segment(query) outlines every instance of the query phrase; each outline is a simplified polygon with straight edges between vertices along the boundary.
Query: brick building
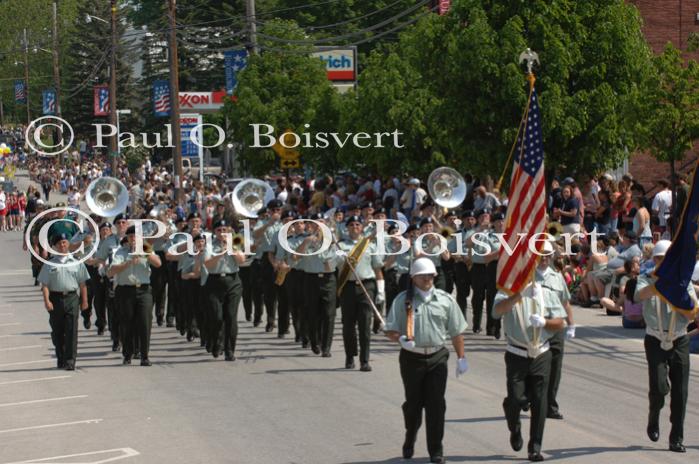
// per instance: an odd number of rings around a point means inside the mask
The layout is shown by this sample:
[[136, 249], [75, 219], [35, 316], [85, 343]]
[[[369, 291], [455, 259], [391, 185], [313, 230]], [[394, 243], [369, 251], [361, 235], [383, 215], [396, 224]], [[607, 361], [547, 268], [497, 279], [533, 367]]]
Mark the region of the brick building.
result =
[[[656, 53], [660, 53], [669, 40], [676, 46], [681, 49], [686, 49], [688, 37], [693, 33], [699, 33], [699, 0], [628, 0], [639, 8], [644, 23], [643, 30], [649, 44]], [[669, 177], [669, 168], [668, 163], [657, 163], [649, 154], [633, 154], [629, 162], [629, 170], [634, 177], [650, 191], [656, 179]], [[699, 156], [699, 149], [689, 154], [681, 161], [675, 165], [685, 173], [694, 166], [694, 162]], [[685, 55], [699, 61], [699, 51]]]

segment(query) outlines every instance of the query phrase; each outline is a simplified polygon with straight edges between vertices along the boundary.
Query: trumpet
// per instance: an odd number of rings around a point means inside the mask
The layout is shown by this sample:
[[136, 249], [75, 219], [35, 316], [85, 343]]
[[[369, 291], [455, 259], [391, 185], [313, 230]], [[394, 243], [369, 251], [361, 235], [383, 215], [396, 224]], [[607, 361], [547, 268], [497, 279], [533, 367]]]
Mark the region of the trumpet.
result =
[[237, 233], [232, 235], [231, 239], [232, 243], [232, 246], [235, 251], [240, 251], [244, 249], [245, 243], [244, 237], [241, 233]]
[[440, 231], [439, 234], [448, 240], [451, 236], [451, 235], [455, 233], [455, 230], [448, 226], [444, 226]]

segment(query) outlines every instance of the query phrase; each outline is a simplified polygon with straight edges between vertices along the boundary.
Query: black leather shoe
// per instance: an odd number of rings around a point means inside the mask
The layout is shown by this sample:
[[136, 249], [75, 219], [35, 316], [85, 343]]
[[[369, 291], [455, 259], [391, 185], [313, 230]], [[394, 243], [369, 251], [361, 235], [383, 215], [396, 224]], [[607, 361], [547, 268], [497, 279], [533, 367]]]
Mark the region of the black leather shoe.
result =
[[295, 343], [297, 343], [301, 342], [301, 338], [300, 335], [296, 335], [295, 338]]
[[234, 361], [236, 360], [235, 356], [231, 353], [230, 352], [225, 354], [225, 360], [228, 361]]
[[217, 348], [213, 348], [215, 349], [212, 349], [212, 354], [214, 358], [218, 358], [220, 356], [220, 352]]
[[103, 335], [104, 333], [104, 328], [98, 328], [97, 333], [97, 335]]
[[483, 331], [479, 328], [474, 328], [473, 331], [474, 334], [479, 334]]
[[347, 356], [346, 359], [345, 368], [348, 369], [354, 369], [355, 367], [354, 357], [352, 356]]
[[255, 327], [259, 327], [257, 326], [261, 325], [261, 321], [257, 320], [255, 322], [254, 320], [253, 326]]
[[188, 331], [187, 334], [186, 338], [188, 342], [191, 342], [193, 340], [193, 336], [191, 331]]
[[373, 370], [368, 362], [366, 363], [361, 363], [360, 370], [360, 371], [365, 372], [370, 372]]
[[497, 329], [494, 334], [495, 339], [500, 340], [501, 338], [501, 330], [499, 329]]
[[84, 327], [87, 331], [88, 330], [90, 329], [92, 324], [91, 323], [90, 319], [84, 319], [83, 322]]
[[547, 414], [547, 418], [552, 419], [561, 420], [563, 419], [563, 415], [558, 411], [552, 411], [554, 412], [550, 412]]
[[519, 426], [518, 429], [514, 432], [510, 432], [510, 443], [513, 450], [518, 452], [522, 449], [523, 445], [523, 439], [521, 433], [521, 429]]
[[141, 360], [140, 365], [143, 366], [148, 367], [152, 366], [152, 364], [148, 358], [145, 358]]
[[673, 442], [675, 443], [670, 443], [669, 448], [670, 451], [680, 453], [686, 453], [686, 449], [684, 445], [680, 442]]
[[251, 322], [252, 320], [252, 316], [250, 315], [246, 315], [246, 317], [245, 318], [247, 322]]
[[164, 322], [163, 318], [162, 317], [158, 317], [157, 319], [157, 323], [158, 327], [162, 327]]
[[123, 361], [123, 365], [130, 365], [131, 363], [131, 358], [129, 357], [124, 357]]
[[309, 345], [309, 341], [302, 341], [302, 348], [307, 349]]
[[278, 339], [283, 339], [285, 338], [285, 334], [283, 333], [279, 333], [277, 336]]
[[175, 327], [174, 320], [173, 318], [167, 318], [166, 323], [166, 327], [170, 328]]
[[332, 353], [328, 351], [323, 351], [325, 352], [322, 352], [321, 356], [325, 358], [329, 358], [333, 355], [330, 354]]
[[65, 361], [61, 360], [58, 360], [57, 363], [57, 368], [60, 369], [65, 369], [66, 365]]
[[535, 452], [533, 453], [529, 453], [528, 458], [529, 461], [534, 462], [540, 462], [544, 461], [544, 457], [539, 452]]
[[65, 370], [72, 371], [76, 370], [75, 369], [75, 362], [71, 360], [65, 362]]
[[312, 346], [312, 352], [317, 355], [321, 353], [321, 351], [319, 347], [317, 346]]
[[521, 407], [522, 411], [527, 412], [529, 411], [530, 407], [530, 403], [528, 402]]
[[265, 328], [265, 332], [272, 332], [273, 328], [273, 325], [271, 323], [267, 323], [266, 327]]
[[445, 458], [442, 456], [432, 456], [434, 457], [430, 457], [430, 462], [433, 463], [438, 464], [442, 464], [447, 462]]
[[659, 439], [659, 426], [657, 421], [650, 418], [647, 427], [647, 434], [649, 439], [653, 442], [657, 442]]
[[136, 359], [140, 359], [141, 357], [141, 353], [137, 351], [137, 352], [134, 353], [133, 358]]
[[114, 352], [118, 352], [120, 348], [120, 344], [119, 341], [114, 341], [112, 347], [112, 351]]
[[410, 459], [413, 457], [414, 453], [414, 445], [405, 446], [405, 444], [402, 449], [402, 457], [405, 459]]

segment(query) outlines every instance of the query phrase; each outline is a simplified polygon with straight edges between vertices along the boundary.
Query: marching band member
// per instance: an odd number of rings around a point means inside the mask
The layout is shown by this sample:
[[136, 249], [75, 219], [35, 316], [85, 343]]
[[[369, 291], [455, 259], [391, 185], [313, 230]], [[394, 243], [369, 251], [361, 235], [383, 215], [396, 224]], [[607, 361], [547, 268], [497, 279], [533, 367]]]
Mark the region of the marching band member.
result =
[[412, 263], [410, 273], [413, 284], [410, 289], [398, 295], [389, 314], [385, 330], [386, 335], [390, 340], [400, 343], [402, 348], [399, 355], [400, 371], [405, 393], [405, 401], [402, 406], [406, 431], [402, 450], [403, 458], [408, 459], [413, 458], [415, 441], [422, 421], [422, 409], [425, 409], [427, 447], [431, 463], [444, 463], [442, 442], [443, 438], [446, 406], [445, 395], [448, 370], [447, 365], [449, 350], [443, 345], [450, 339], [457, 355], [456, 376], [460, 376], [469, 369], [465, 356], [462, 332], [467, 329], [467, 324], [453, 296], [433, 286], [437, 272], [432, 260], [422, 256]]
[[279, 289], [275, 283], [275, 273], [273, 265], [274, 259], [273, 254], [274, 250], [273, 239], [280, 229], [282, 225], [280, 221], [282, 210], [282, 202], [273, 198], [267, 205], [268, 219], [259, 222], [253, 234], [255, 240], [257, 244], [257, 249], [261, 256], [261, 276], [263, 287], [264, 302], [267, 313], [267, 323], [265, 329], [266, 332], [272, 332], [276, 326], [275, 322]]
[[242, 295], [242, 285], [238, 275], [239, 265], [245, 261], [245, 255], [237, 249], [231, 254], [226, 252], [230, 233], [229, 224], [224, 220], [213, 225], [216, 239], [211, 250], [206, 250], [204, 261], [208, 274], [206, 289], [208, 296], [210, 318], [207, 339], [211, 339], [213, 357], [217, 358], [220, 354], [220, 342], [223, 337], [223, 347], [226, 361], [236, 361], [234, 355], [238, 332], [237, 313]]
[[[638, 280], [634, 300], [643, 302], [643, 316], [646, 323], [646, 333], [644, 342], [649, 378], [649, 410], [647, 432], [649, 439], [654, 442], [659, 441], [659, 414], [664, 405], [667, 394], [671, 395], [670, 414], [671, 428], [669, 436], [669, 451], [683, 453], [687, 451], [683, 443], [684, 435], [684, 423], [688, 393], [690, 369], [689, 340], [686, 327], [690, 321], [684, 314], [672, 310], [667, 303], [655, 292], [655, 277], [640, 276]], [[663, 259], [671, 244], [670, 240], [660, 240], [655, 244], [652, 255], [657, 267]], [[697, 296], [691, 281], [688, 286], [689, 294], [696, 306]]]
[[195, 254], [188, 253], [182, 256], [179, 262], [182, 281], [182, 294], [184, 298], [184, 315], [185, 319], [184, 323], [188, 342], [200, 336], [200, 331], [204, 332], [203, 317], [203, 307], [201, 306], [200, 287], [201, 268], [197, 265], [197, 256], [204, 253], [206, 242], [204, 235], [199, 234], [192, 237], [195, 248]]
[[[289, 304], [290, 296], [287, 281], [291, 268], [291, 264], [290, 253], [281, 246], [277, 233], [272, 237], [273, 249], [269, 256], [275, 273], [275, 281], [274, 283], [278, 297], [278, 338], [284, 338], [289, 333], [290, 317], [290, 308]], [[297, 223], [287, 229], [287, 239], [290, 247], [294, 250], [297, 240], [293, 238], [296, 234], [296, 227], [301, 223]], [[292, 221], [296, 218], [294, 211], [290, 210], [285, 210], [281, 216], [281, 224], [282, 226]]]
[[[446, 246], [444, 251], [438, 254], [441, 246], [441, 240], [433, 235], [430, 235], [425, 237], [422, 243], [423, 247], [423, 253], [417, 252], [416, 257], [424, 256], [429, 258], [435, 265], [437, 271], [437, 275], [434, 280], [435, 287], [441, 290], [445, 290], [446, 286], [446, 281], [444, 272], [441, 267], [442, 261], [450, 259], [451, 254]], [[420, 222], [420, 226], [419, 235], [435, 233], [434, 227], [435, 221], [431, 216], [423, 218]]]
[[138, 344], [141, 360], [141, 366], [150, 366], [149, 353], [153, 302], [150, 287], [150, 266], [158, 267], [162, 264], [159, 257], [154, 253], [150, 253], [145, 256], [133, 254], [135, 250], [135, 227], [131, 226], [126, 230], [127, 243], [117, 250], [107, 271], [108, 277], [116, 277], [116, 298], [121, 317], [123, 334], [123, 364], [130, 364], [134, 348]]
[[[467, 318], [467, 303], [471, 287], [471, 270], [472, 264], [471, 249], [463, 245], [463, 251], [464, 255], [455, 255], [454, 270], [454, 281], [456, 289], [456, 300], [460, 307], [465, 318]], [[462, 234], [462, 240], [464, 240], [475, 231], [476, 219], [473, 211], [469, 210], [462, 213], [461, 219], [462, 221], [460, 230], [456, 230]], [[457, 252], [456, 245], [456, 241], [452, 241], [452, 247], [450, 250], [453, 254]]]
[[492, 302], [495, 294], [495, 281], [490, 277], [497, 268], [497, 260], [498, 252], [492, 250], [495, 240], [493, 236], [490, 222], [491, 212], [488, 208], [477, 212], [478, 224], [474, 232], [465, 239], [466, 246], [472, 249], [472, 269], [471, 274], [472, 278], [473, 296], [471, 301], [473, 310], [473, 333], [481, 333], [481, 325], [483, 310], [483, 302]]
[[[88, 310], [88, 303], [86, 283], [90, 277], [85, 266], [70, 255], [62, 256], [57, 254], [50, 260], [48, 264], [43, 266], [37, 278], [42, 287], [43, 300], [45, 308], [49, 314], [49, 321], [52, 329], [51, 338], [54, 345], [58, 369], [74, 370], [77, 354], [78, 320], [80, 310], [84, 311]], [[69, 237], [64, 234], [54, 236], [52, 243], [58, 253], [65, 254], [69, 253]], [[57, 264], [66, 264], [66, 266], [57, 266]]]
[[107, 273], [109, 266], [112, 264], [113, 256], [121, 246], [121, 240], [125, 237], [128, 224], [129, 216], [124, 214], [118, 214], [113, 221], [116, 228], [116, 234], [112, 234], [111, 225], [106, 221], [100, 228], [100, 234], [104, 233], [104, 237], [100, 243], [94, 257], [98, 259], [103, 277], [103, 286], [106, 297], [106, 302], [108, 321], [108, 325], [112, 341], [112, 351], [115, 352], [119, 350], [122, 338], [121, 330], [122, 326], [121, 321], [121, 310], [116, 303], [115, 296], [115, 287], [114, 280]]
[[265, 253], [264, 254], [259, 246], [264, 237], [257, 238], [253, 233], [262, 227], [268, 218], [268, 212], [265, 205], [257, 213], [257, 218], [254, 225], [251, 224], [253, 234], [251, 248], [255, 253], [251, 262], [250, 267], [251, 282], [254, 311], [253, 326], [258, 327], [261, 323], [264, 310], [264, 292], [265, 288], [262, 269], [262, 263]]
[[[535, 274], [534, 280], [523, 292], [508, 296], [502, 292], [497, 293], [492, 317], [503, 320], [508, 345], [505, 355], [507, 382], [507, 396], [503, 402], [503, 406], [510, 435], [510, 444], [514, 451], [520, 451], [524, 443], [521, 433], [520, 411], [531, 402], [530, 436], [528, 444], [528, 460], [535, 462], [544, 461], [541, 451], [547, 408], [547, 392], [551, 366], [552, 355], [549, 349], [549, 341], [555, 332], [563, 330], [566, 326], [566, 314], [563, 304], [569, 300], [568, 290], [562, 275], [549, 267], [551, 256], [541, 256]], [[542, 254], [553, 253], [551, 242], [545, 241], [541, 250]]]
[[[175, 323], [178, 307], [178, 302], [180, 298], [180, 287], [181, 279], [179, 278], [177, 270], [178, 266], [179, 255], [173, 253], [169, 250], [174, 247], [173, 251], [182, 251], [178, 249], [185, 243], [186, 237], [182, 234], [173, 234], [165, 243], [163, 246], [167, 263], [167, 302], [166, 327], [175, 327]], [[187, 222], [178, 216], [175, 220], [176, 232], [186, 232], [187, 226]]]
[[354, 358], [357, 354], [357, 325], [359, 330], [359, 345], [360, 371], [367, 372], [372, 370], [369, 361], [371, 332], [373, 316], [372, 302], [383, 303], [385, 299], [385, 288], [381, 268], [383, 264], [382, 257], [376, 254], [376, 245], [363, 235], [363, 225], [359, 216], [350, 216], [346, 222], [349, 234], [349, 238], [338, 243], [338, 247], [343, 253], [338, 255], [348, 260], [356, 258], [356, 262], [344, 265], [354, 267], [354, 272], [349, 270], [341, 291], [340, 300], [342, 311], [343, 337], [346, 357], [345, 368], [351, 369], [355, 368]]
[[[306, 233], [299, 245], [294, 259], [301, 262], [303, 270], [303, 289], [304, 303], [302, 307], [300, 322], [303, 346], [305, 349], [310, 341], [312, 351], [316, 354], [322, 353], [322, 357], [330, 357], [334, 331], [334, 325], [336, 313], [336, 299], [337, 289], [335, 244], [322, 253], [312, 254], [320, 250], [323, 241], [322, 229], [316, 223], [309, 221], [306, 225]], [[311, 220], [326, 223], [321, 214], [315, 214], [310, 217]]]

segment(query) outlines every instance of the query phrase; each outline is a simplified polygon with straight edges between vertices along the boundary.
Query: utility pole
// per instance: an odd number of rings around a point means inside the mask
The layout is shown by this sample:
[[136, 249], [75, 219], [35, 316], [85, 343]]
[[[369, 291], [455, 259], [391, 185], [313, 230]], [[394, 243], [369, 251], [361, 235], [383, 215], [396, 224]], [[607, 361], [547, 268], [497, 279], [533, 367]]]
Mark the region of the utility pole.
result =
[[246, 6], [247, 20], [249, 32], [249, 39], [250, 43], [249, 48], [249, 54], [257, 54], [258, 52], [256, 33], [256, 21], [255, 4], [255, 0], [246, 0]]
[[[183, 200], [183, 191], [182, 187], [183, 177], [182, 152], [180, 126], [179, 91], [178, 59], [176, 29], [176, 0], [168, 0], [169, 18], [169, 54], [170, 88], [170, 116], [173, 141], [173, 158], [175, 181], [174, 181], [176, 200], [180, 205]], [[200, 165], [200, 170], [204, 167]]]
[[24, 67], [25, 89], [26, 112], [27, 120], [27, 126], [29, 126], [31, 119], [30, 109], [29, 92], [29, 75], [28, 52], [28, 47], [27, 30], [25, 27], [23, 30], [24, 52]]
[[[111, 57], [110, 74], [109, 97], [109, 122], [112, 127], [117, 127], [117, 102], [116, 95], [117, 91], [116, 70], [117, 26], [117, 11], [116, 0], [111, 0]], [[110, 138], [109, 147], [109, 155], [111, 158], [112, 176], [117, 177], [118, 159], [118, 133], [114, 137]]]
[[4, 109], [2, 97], [0, 94], [0, 126], [4, 127]]
[[[61, 90], [59, 64], [58, 33], [57, 6], [58, 0], [53, 1], [53, 23], [52, 27], [53, 51], [53, 67], [54, 81], [56, 100], [56, 115], [61, 118]], [[62, 140], [62, 128], [56, 128], [56, 140]], [[59, 163], [62, 165], [63, 161], [63, 151], [60, 155]]]

